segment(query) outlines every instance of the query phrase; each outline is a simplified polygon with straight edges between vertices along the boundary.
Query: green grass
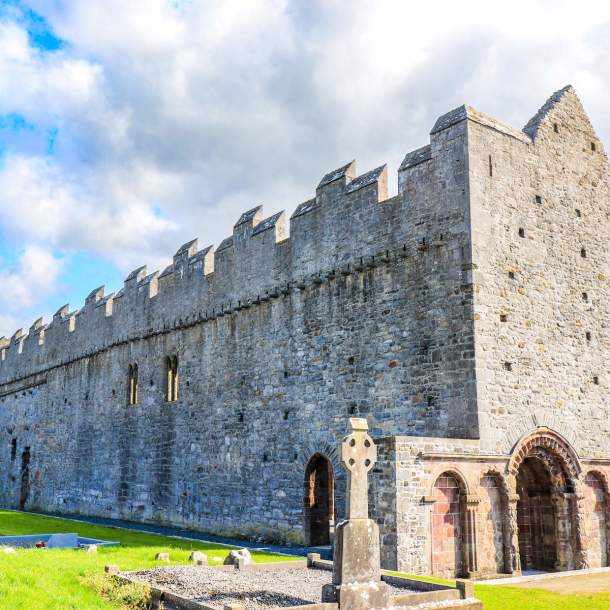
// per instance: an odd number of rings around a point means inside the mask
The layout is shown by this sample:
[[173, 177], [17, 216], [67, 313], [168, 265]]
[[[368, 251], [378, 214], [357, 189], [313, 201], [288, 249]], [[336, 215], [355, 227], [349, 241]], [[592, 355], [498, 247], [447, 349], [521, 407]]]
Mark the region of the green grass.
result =
[[[183, 540], [151, 534], [134, 532], [60, 519], [0, 510], [0, 535], [41, 534], [67, 532], [77, 532], [82, 536], [121, 542], [119, 547], [99, 548], [95, 554], [70, 549], [58, 550], [44, 549], [18, 550], [16, 554], [0, 554], [0, 610], [104, 610], [126, 608], [145, 608], [145, 589], [134, 588], [130, 590], [114, 587], [111, 579], [103, 575], [104, 564], [117, 564], [121, 570], [142, 569], [162, 565], [154, 560], [156, 552], [169, 552], [172, 564], [187, 564], [191, 551], [199, 550], [207, 554], [210, 564], [220, 564], [232, 548], [211, 543]], [[284, 561], [292, 558], [285, 556], [252, 551], [254, 561]]]
[[[154, 561], [155, 553], [164, 551], [169, 552], [172, 564], [187, 564], [191, 551], [200, 550], [208, 555], [211, 564], [221, 563], [231, 548], [210, 543], [183, 540], [150, 534], [127, 531], [84, 523], [0, 510], [0, 535], [38, 534], [60, 532], [77, 532], [82, 536], [122, 542], [119, 547], [99, 548], [95, 555], [73, 550], [20, 550], [14, 555], [0, 554], [0, 610], [76, 610], [145, 609], [147, 605], [146, 588], [116, 586], [112, 580], [103, 574], [104, 564], [117, 564], [121, 570], [132, 570], [164, 565]], [[505, 586], [475, 585], [475, 595], [484, 602], [484, 610], [610, 610], [610, 593], [579, 595], [566, 595], [539, 590]], [[252, 552], [255, 561], [280, 561], [290, 559], [286, 556]], [[445, 584], [455, 583], [435, 578], [405, 575], [409, 577]]]
[[[484, 602], [484, 610], [610, 610], [610, 593], [582, 594], [563, 594], [537, 589], [523, 588], [507, 586], [475, 585], [475, 596]], [[400, 575], [420, 580], [441, 584], [454, 585], [455, 581], [431, 577], [402, 574], [395, 572], [388, 572], [389, 574]]]

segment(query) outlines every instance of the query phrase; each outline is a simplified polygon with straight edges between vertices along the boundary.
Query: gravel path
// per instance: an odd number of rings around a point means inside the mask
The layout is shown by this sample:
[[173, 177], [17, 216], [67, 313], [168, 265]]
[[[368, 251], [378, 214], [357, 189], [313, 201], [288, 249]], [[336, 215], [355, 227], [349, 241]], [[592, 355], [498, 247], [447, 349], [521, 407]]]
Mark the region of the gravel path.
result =
[[[225, 604], [234, 602], [243, 604], [247, 610], [255, 610], [317, 603], [321, 601], [321, 589], [324, 584], [330, 583], [332, 574], [328, 571], [299, 567], [291, 568], [284, 567], [247, 571], [229, 570], [225, 571], [203, 566], [170, 566], [129, 573], [130, 577], [164, 588], [190, 599], [204, 603], [222, 610]], [[394, 594], [406, 590], [392, 587]]]

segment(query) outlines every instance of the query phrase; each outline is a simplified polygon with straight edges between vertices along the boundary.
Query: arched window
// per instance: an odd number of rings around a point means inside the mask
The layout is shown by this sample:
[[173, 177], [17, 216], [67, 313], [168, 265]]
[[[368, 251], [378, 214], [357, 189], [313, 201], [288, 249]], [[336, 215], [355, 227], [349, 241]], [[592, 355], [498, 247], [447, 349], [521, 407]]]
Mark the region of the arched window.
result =
[[128, 368], [128, 405], [136, 405], [138, 402], [138, 364], [130, 364]]
[[166, 400], [169, 402], [173, 402], [178, 400], [178, 359], [176, 355], [166, 357], [165, 363], [166, 373]]

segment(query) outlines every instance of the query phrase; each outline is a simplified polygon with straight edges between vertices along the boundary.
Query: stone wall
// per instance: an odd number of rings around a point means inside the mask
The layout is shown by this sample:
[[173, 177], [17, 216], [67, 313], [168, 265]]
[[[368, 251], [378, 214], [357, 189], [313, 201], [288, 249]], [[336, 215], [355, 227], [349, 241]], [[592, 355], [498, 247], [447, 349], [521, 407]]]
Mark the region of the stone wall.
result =
[[[324, 177], [314, 199], [298, 207], [290, 222], [289, 238], [279, 215], [265, 220], [259, 207], [241, 216], [232, 235], [214, 251], [186, 243], [175, 255], [173, 265], [160, 274], [135, 270], [119, 294], [103, 297], [103, 289], [95, 289], [77, 313], [62, 307], [48, 327], [37, 321], [26, 337], [19, 333], [3, 345], [0, 372], [0, 501], [4, 505], [63, 512], [76, 512], [176, 524], [218, 532], [301, 539], [305, 464], [316, 451], [331, 457], [350, 415], [367, 416], [374, 436], [408, 435], [477, 436], [471, 305], [466, 277], [469, 272], [466, 124], [462, 123], [432, 137], [429, 158], [407, 160], [400, 169], [400, 194], [387, 199], [384, 168], [356, 178], [353, 163]], [[167, 403], [165, 360], [175, 355], [179, 364], [179, 399]], [[128, 405], [128, 369], [138, 364], [138, 405]], [[24, 477], [20, 458], [28, 446], [30, 459]], [[342, 487], [342, 471], [335, 462], [338, 494]]]

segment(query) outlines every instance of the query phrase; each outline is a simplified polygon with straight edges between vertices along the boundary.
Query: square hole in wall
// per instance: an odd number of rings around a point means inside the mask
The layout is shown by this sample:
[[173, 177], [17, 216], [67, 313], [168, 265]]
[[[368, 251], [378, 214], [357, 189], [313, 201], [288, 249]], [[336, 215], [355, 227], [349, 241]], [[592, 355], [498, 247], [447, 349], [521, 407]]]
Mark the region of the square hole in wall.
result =
[[585, 248], [581, 248], [580, 254], [582, 258], [587, 258], [587, 252]]
[[510, 371], [512, 371], [512, 363], [510, 362], [504, 362], [503, 366], [505, 370]]
[[576, 217], [580, 218], [581, 217], [581, 213], [580, 209], [575, 209], [575, 211]]
[[515, 275], [514, 271], [509, 271], [508, 274], [509, 279], [513, 280], [515, 279]]
[[500, 314], [500, 321], [504, 323], [505, 322], [507, 322], [507, 314]]
[[595, 385], [599, 385], [599, 377], [597, 376], [593, 376], [593, 382]]
[[535, 201], [537, 204], [541, 204], [542, 202], [542, 197], [540, 195], [536, 195], [535, 197]]
[[585, 336], [587, 341], [590, 341], [592, 337], [591, 333], [590, 331], [586, 331]]
[[555, 133], [559, 133], [559, 127], [558, 123], [554, 123], [553, 125], [553, 129]]
[[594, 152], [596, 151], [596, 144], [595, 142], [591, 142], [591, 151]]
[[582, 292], [582, 299], [584, 302], [588, 302], [588, 293], [586, 292]]

